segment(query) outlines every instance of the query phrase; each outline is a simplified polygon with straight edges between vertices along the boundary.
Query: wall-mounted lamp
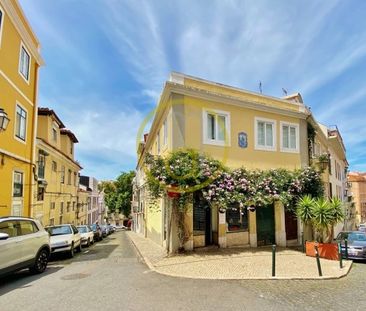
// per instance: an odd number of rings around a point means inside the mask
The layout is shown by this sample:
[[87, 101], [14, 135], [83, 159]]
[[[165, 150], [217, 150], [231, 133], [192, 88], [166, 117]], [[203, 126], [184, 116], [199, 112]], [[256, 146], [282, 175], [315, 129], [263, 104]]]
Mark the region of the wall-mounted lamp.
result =
[[0, 109], [0, 132], [3, 131], [5, 131], [10, 120], [8, 117], [7, 113], [1, 108]]

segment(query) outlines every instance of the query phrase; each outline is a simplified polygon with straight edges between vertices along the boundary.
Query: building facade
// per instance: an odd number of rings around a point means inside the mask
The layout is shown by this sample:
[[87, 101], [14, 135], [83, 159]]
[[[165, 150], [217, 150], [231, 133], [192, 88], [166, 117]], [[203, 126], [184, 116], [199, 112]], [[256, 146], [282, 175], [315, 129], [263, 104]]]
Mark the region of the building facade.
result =
[[349, 196], [355, 208], [355, 216], [356, 214], [355, 225], [357, 226], [362, 223], [366, 223], [366, 173], [356, 172], [349, 172], [348, 176], [349, 192]]
[[69, 130], [65, 128], [65, 126], [53, 110], [46, 108], [38, 108], [38, 125], [36, 145], [36, 187], [34, 187], [34, 204], [32, 216], [40, 220], [45, 225], [54, 225], [66, 223], [74, 224], [78, 224], [78, 205], [79, 173], [82, 168], [78, 162], [74, 159], [74, 146], [78, 141], [75, 135]]
[[98, 187], [98, 180], [92, 177], [86, 176], [80, 176], [80, 185], [84, 187], [88, 193], [87, 219], [88, 224], [93, 224], [97, 222], [100, 224], [102, 223], [104, 212], [104, 202], [100, 202]]
[[[170, 250], [176, 250], [178, 237], [170, 236], [167, 230], [169, 219], [168, 212], [171, 208], [172, 200], [166, 197], [157, 202], [160, 208], [152, 208], [145, 182], [144, 157], [148, 154], [165, 156], [168, 152], [184, 148], [194, 149], [203, 154], [207, 154], [223, 162], [228, 168], [267, 169], [282, 168], [292, 170], [308, 167], [311, 157], [308, 141], [308, 125], [310, 117], [318, 128], [317, 135], [323, 140], [328, 151], [332, 134], [324, 138], [318, 123], [313, 119], [311, 112], [304, 104], [300, 94], [296, 94], [282, 98], [271, 97], [177, 73], [172, 73], [163, 90], [149, 134], [140, 145], [138, 151], [138, 161], [134, 183], [133, 212], [133, 229]], [[263, 237], [269, 232], [273, 238], [271, 242], [283, 246], [300, 243], [302, 232], [301, 223], [278, 202], [267, 208], [241, 215], [239, 210], [219, 213], [218, 207], [209, 206], [198, 199], [193, 199], [191, 211], [185, 218], [192, 232], [188, 242], [184, 245], [186, 249], [216, 244], [222, 247], [239, 246], [255, 246], [266, 244], [269, 240]], [[238, 217], [246, 217], [240, 222], [246, 226], [232, 230], [231, 223]], [[339, 156], [339, 163], [345, 160], [345, 154]], [[332, 182], [324, 177], [326, 184]]]
[[32, 189], [35, 184], [33, 169], [36, 161], [35, 142], [36, 133], [38, 74], [40, 66], [44, 63], [40, 54], [40, 44], [24, 14], [17, 0], [0, 0], [0, 109], [2, 113], [6, 113], [10, 121], [5, 131], [0, 131], [0, 216], [9, 215], [15, 215], [30, 216], [34, 202]]

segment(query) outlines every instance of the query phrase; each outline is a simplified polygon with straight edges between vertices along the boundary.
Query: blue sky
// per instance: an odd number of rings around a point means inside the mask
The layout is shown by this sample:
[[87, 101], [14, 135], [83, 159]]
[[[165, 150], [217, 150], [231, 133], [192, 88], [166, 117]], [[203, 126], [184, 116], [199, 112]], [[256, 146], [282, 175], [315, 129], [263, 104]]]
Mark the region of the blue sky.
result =
[[258, 82], [262, 81], [263, 94], [282, 97], [282, 88], [288, 89], [288, 93], [300, 92], [306, 105], [310, 106], [317, 120], [326, 125], [338, 125], [345, 143], [351, 170], [366, 171], [366, 20], [364, 16], [366, 1], [319, 1], [257, 1], [195, 1], [181, 0], [177, 1], [71, 0], [19, 0], [42, 45], [42, 54], [47, 65], [41, 69], [39, 92], [39, 106], [53, 108], [68, 128], [74, 132], [80, 141], [76, 148], [76, 157], [84, 167], [82, 174], [94, 176], [98, 179], [113, 179], [122, 171], [134, 169], [136, 158], [136, 135], [143, 118], [154, 106], [170, 71], [177, 71], [214, 81], [239, 87], [252, 91], [258, 91]]

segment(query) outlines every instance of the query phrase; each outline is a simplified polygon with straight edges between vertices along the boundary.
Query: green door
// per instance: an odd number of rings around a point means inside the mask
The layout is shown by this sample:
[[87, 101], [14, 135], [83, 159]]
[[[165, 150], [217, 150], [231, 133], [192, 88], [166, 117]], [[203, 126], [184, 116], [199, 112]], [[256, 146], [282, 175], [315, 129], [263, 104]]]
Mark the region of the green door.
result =
[[257, 246], [270, 245], [275, 244], [275, 231], [274, 212], [274, 208], [273, 204], [264, 207], [260, 207], [256, 209], [257, 236]]

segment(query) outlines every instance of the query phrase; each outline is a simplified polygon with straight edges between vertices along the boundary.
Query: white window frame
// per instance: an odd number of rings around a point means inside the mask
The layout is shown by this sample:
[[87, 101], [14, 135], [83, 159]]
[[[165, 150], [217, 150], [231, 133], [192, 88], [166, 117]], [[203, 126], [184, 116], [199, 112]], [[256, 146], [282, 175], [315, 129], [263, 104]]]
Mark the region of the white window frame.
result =
[[0, 50], [1, 48], [2, 38], [2, 34], [4, 26], [5, 20], [5, 13], [1, 6], [0, 7], [1, 16], [0, 25]]
[[[28, 110], [22, 105], [18, 102], [16, 102], [15, 109], [15, 118], [14, 135], [15, 139], [24, 144], [26, 144], [27, 139], [27, 135], [28, 117]], [[17, 136], [17, 125], [18, 127], [17, 120], [17, 106], [26, 112], [25, 125], [24, 141], [22, 138], [21, 138]]]
[[[19, 55], [19, 59], [18, 72], [20, 75], [29, 86], [30, 78], [30, 72], [32, 57], [29, 51], [26, 47], [24, 43], [22, 42], [21, 41]], [[24, 49], [26, 53], [27, 53], [29, 57], [28, 70], [28, 79], [24, 76], [21, 70], [21, 62], [22, 50]]]
[[[202, 114], [202, 118], [203, 140], [203, 144], [231, 147], [231, 131], [230, 116], [230, 112], [220, 110], [204, 108]], [[215, 132], [216, 139], [209, 139], [208, 136], [207, 128], [208, 116], [209, 114], [214, 115], [215, 115], [215, 124], [216, 134]], [[217, 139], [218, 135], [217, 116], [221, 116], [225, 117], [225, 132], [226, 140], [219, 140]]]
[[[20, 170], [14, 170], [12, 176], [12, 196], [13, 200], [20, 200], [24, 198], [24, 171]], [[22, 196], [14, 196], [14, 190], [15, 174], [20, 174], [22, 177]]]
[[[281, 121], [280, 124], [280, 151], [282, 152], [295, 153], [299, 153], [299, 124], [297, 123], [293, 123]], [[296, 148], [292, 148], [288, 147], [289, 148], [283, 147], [283, 126], [287, 126], [290, 128], [291, 127], [295, 128], [295, 134], [296, 144]], [[289, 134], [290, 136], [290, 131]]]
[[[254, 132], [255, 137], [254, 142], [255, 140], [255, 150], [270, 151], [277, 151], [277, 121], [273, 119], [264, 118], [260, 117], [255, 117], [254, 123], [255, 133]], [[267, 146], [259, 145], [258, 142], [258, 122], [264, 122], [265, 124], [268, 123], [272, 124], [273, 140], [273, 146]]]

